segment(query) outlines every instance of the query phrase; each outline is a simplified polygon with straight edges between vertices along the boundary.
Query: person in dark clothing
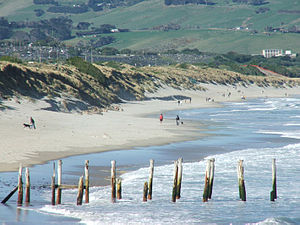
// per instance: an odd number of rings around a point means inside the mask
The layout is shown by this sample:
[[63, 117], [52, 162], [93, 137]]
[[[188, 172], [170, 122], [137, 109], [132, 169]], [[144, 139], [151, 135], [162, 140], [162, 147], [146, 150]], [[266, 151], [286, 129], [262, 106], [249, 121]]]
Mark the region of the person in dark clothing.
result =
[[176, 125], [179, 125], [179, 121], [180, 119], [178, 115], [176, 117]]
[[31, 126], [35, 129], [36, 129], [35, 122], [33, 118], [31, 117], [30, 116], [30, 120]]

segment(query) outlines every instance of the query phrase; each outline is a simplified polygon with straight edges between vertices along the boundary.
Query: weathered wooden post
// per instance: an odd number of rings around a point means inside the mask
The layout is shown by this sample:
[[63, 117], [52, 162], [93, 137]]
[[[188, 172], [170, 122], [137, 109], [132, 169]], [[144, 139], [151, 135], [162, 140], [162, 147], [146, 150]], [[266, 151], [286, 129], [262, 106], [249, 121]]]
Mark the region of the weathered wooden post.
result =
[[176, 196], [177, 188], [178, 172], [178, 162], [176, 161], [174, 161], [174, 179], [173, 183], [172, 198], [172, 202], [176, 202]]
[[57, 204], [61, 204], [61, 197], [62, 191], [61, 187], [62, 183], [62, 160], [58, 160], [57, 173], [57, 179], [58, 177], [57, 182], [58, 182], [57, 195], [57, 201], [56, 199]]
[[14, 188], [1, 202], [3, 204], [5, 204], [13, 195], [18, 189], [18, 186]]
[[209, 186], [208, 199], [211, 199], [212, 195], [213, 184], [214, 178], [215, 165], [214, 162], [215, 164], [215, 159], [213, 158], [211, 159], [210, 160], [210, 173], [209, 182]]
[[152, 198], [152, 191], [153, 181], [154, 165], [154, 161], [152, 158], [150, 161], [150, 172], [149, 176], [148, 191], [148, 199], [151, 200]]
[[116, 162], [117, 161], [113, 160], [111, 162], [111, 188], [112, 188], [111, 192], [111, 196], [112, 202], [116, 202]]
[[25, 198], [25, 203], [28, 205], [30, 202], [30, 179], [29, 168], [26, 168], [25, 176], [26, 178]]
[[277, 190], [276, 175], [276, 159], [272, 159], [272, 190], [270, 194], [270, 199], [271, 201], [275, 201], [276, 198], [277, 200]]
[[89, 160], [86, 160], [85, 163], [85, 203], [89, 203]]
[[143, 196], [143, 202], [147, 202], [148, 188], [148, 182], [146, 182], [144, 183]]
[[77, 205], [82, 205], [83, 193], [84, 186], [83, 183], [83, 176], [81, 176], [78, 183], [78, 190], [77, 201]]
[[55, 205], [55, 162], [53, 162], [53, 174], [51, 182], [51, 187], [52, 193], [51, 204], [54, 205]]
[[117, 199], [122, 199], [122, 194], [121, 179], [119, 178], [117, 178], [116, 182], [117, 182], [116, 186], [117, 184]]
[[182, 171], [183, 167], [182, 164], [183, 158], [179, 158], [178, 161], [178, 178], [177, 183], [176, 198], [179, 199], [180, 199], [181, 195], [181, 189], [182, 175]]
[[18, 183], [18, 196], [17, 205], [20, 206], [22, 205], [23, 201], [23, 188], [22, 173], [22, 166], [21, 163], [19, 168]]
[[246, 192], [244, 178], [244, 171], [243, 160], [239, 160], [238, 167], [238, 175], [239, 191], [239, 196], [242, 201], [246, 201]]
[[209, 193], [209, 182], [211, 169], [211, 165], [210, 160], [207, 160], [207, 162], [205, 174], [205, 182], [203, 194], [203, 202], [207, 202], [208, 201]]

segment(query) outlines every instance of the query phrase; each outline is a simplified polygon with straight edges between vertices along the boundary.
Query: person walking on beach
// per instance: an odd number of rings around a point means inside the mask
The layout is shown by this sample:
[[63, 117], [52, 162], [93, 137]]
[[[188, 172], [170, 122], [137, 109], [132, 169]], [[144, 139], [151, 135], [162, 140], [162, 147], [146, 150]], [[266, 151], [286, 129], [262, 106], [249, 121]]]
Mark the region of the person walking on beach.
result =
[[160, 114], [159, 120], [160, 118], [160, 123], [162, 123], [163, 119], [163, 114]]
[[30, 123], [33, 128], [36, 129], [35, 122], [33, 118], [31, 116], [30, 119]]
[[178, 126], [179, 125], [179, 121], [180, 119], [178, 115], [176, 117], [176, 125]]

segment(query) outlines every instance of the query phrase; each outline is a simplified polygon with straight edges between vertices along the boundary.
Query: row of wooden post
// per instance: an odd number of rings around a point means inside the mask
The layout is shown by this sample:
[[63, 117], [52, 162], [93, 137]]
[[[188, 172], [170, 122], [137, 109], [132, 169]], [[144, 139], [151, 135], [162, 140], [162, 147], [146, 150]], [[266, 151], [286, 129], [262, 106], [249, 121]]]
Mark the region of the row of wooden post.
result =
[[[55, 183], [55, 163], [53, 163], [53, 175], [51, 181], [52, 196], [51, 201], [51, 205], [61, 204], [62, 193], [62, 189], [71, 188], [76, 188], [76, 185], [70, 185], [62, 184], [62, 161], [58, 159], [57, 174], [57, 186]], [[215, 166], [215, 159], [209, 159], [207, 162], [205, 174], [205, 182], [203, 193], [203, 202], [206, 202], [212, 198], [212, 194]], [[180, 158], [174, 162], [174, 176], [172, 194], [172, 202], [176, 202], [176, 199], [180, 199], [181, 195], [181, 188], [183, 167], [182, 165], [183, 159]], [[85, 164], [84, 175], [79, 178], [78, 186], [77, 205], [81, 205], [84, 191], [85, 189], [85, 203], [89, 203], [89, 161], [86, 159]], [[111, 163], [111, 196], [112, 202], [116, 202], [116, 199], [122, 199], [122, 194], [121, 179], [116, 177], [116, 162], [114, 159]], [[243, 160], [239, 160], [237, 170], [239, 190], [239, 196], [242, 201], [246, 201], [246, 190], [244, 176], [244, 171]], [[154, 172], [154, 160], [150, 159], [150, 166], [149, 181], [144, 183], [143, 196], [143, 201], [145, 202], [152, 199], [153, 174]], [[18, 190], [18, 196], [17, 205], [23, 205], [23, 190], [22, 171], [22, 167], [20, 164], [18, 180], [18, 186], [0, 203], [4, 203]], [[276, 160], [272, 159], [272, 190], [270, 193], [270, 200], [274, 202], [277, 198], [276, 171]], [[28, 206], [30, 202], [30, 180], [29, 169], [26, 167], [25, 177], [26, 175], [25, 198], [25, 202]], [[55, 201], [55, 193], [57, 187], [57, 197]], [[85, 178], [85, 184], [84, 181], [84, 176]]]
[[[17, 190], [18, 192], [17, 205], [20, 206], [23, 204], [23, 186], [22, 171], [23, 169], [21, 164], [19, 168], [18, 179], [18, 186], [13, 189], [1, 202], [3, 204], [5, 204], [13, 195]], [[26, 168], [25, 177], [26, 181], [25, 190], [25, 202], [26, 206], [28, 206], [30, 202], [30, 177], [29, 168]]]
[[[70, 185], [62, 184], [62, 161], [58, 159], [57, 175], [58, 177], [57, 182], [57, 186], [55, 183], [55, 163], [53, 163], [53, 175], [51, 181], [51, 187], [52, 191], [51, 204], [53, 205], [57, 204], [61, 204], [62, 193], [62, 189], [73, 188], [77, 187], [73, 185]], [[84, 172], [85, 180], [85, 184], [83, 181], [83, 176], [80, 177], [79, 180], [78, 184], [77, 205], [82, 205], [83, 199], [83, 194], [85, 189], [85, 203], [89, 203], [89, 162], [87, 159], [85, 162], [85, 168]], [[57, 187], [57, 197], [55, 202], [55, 193]]]
[[143, 196], [143, 201], [146, 202], [148, 200], [152, 200], [152, 192], [153, 182], [154, 166], [154, 161], [152, 158], [150, 161], [150, 166], [149, 181], [144, 183]]

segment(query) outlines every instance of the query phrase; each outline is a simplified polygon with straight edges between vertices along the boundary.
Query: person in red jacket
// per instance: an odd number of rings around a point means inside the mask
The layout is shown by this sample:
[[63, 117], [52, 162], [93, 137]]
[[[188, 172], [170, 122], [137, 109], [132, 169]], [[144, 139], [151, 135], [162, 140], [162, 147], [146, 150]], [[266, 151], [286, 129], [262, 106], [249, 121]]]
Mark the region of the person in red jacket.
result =
[[160, 118], [160, 123], [162, 123], [163, 119], [163, 114], [160, 114], [159, 120]]

